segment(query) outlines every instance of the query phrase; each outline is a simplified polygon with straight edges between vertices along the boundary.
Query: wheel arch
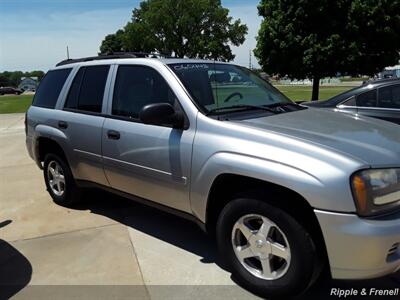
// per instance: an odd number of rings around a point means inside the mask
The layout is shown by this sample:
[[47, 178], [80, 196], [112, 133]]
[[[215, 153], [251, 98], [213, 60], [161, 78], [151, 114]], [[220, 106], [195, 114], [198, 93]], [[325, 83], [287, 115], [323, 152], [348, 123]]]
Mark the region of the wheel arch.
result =
[[63, 149], [59, 143], [53, 139], [46, 137], [41, 136], [36, 139], [35, 144], [35, 156], [38, 163], [40, 164], [44, 161], [46, 154], [51, 153], [57, 154], [58, 155], [62, 158], [68, 163], [68, 160], [65, 153]]
[[281, 185], [250, 177], [235, 174], [225, 173], [217, 176], [213, 182], [208, 196], [206, 210], [206, 221], [205, 226], [208, 233], [214, 236], [217, 221], [220, 214], [225, 206], [233, 199], [239, 197], [250, 197], [265, 201], [270, 204], [282, 209], [295, 218], [312, 236], [316, 245], [318, 253], [321, 254], [321, 258], [326, 262], [328, 257], [325, 243], [322, 231], [320, 225], [313, 208], [305, 198], [295, 191]]

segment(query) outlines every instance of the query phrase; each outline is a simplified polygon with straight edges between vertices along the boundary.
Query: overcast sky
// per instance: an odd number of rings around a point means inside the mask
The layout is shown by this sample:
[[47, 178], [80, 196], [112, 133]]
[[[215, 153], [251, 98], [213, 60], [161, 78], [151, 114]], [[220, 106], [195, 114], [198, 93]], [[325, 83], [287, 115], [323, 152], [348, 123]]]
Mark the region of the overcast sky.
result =
[[[71, 58], [97, 55], [101, 42], [105, 35], [112, 33], [126, 24], [130, 20], [132, 8], [139, 6], [140, 0], [0, 0], [0, 71], [9, 70], [20, 70], [24, 71], [39, 70], [46, 71], [60, 61], [66, 58], [66, 46], [69, 46]], [[261, 20], [257, 13], [258, 0], [222, 0], [223, 6], [229, 8], [232, 17], [241, 19], [249, 28], [245, 43], [241, 46], [232, 48], [236, 56], [235, 62], [245, 66], [249, 65], [249, 50], [255, 48], [256, 43], [255, 39]], [[258, 66], [253, 56], [253, 65]]]

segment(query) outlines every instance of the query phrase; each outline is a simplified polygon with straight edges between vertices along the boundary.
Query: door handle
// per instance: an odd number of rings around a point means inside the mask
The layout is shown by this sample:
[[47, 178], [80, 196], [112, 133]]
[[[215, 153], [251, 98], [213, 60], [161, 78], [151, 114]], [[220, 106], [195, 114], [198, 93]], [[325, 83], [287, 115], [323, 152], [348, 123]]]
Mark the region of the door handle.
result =
[[108, 138], [111, 139], [116, 140], [120, 139], [120, 133], [118, 131], [112, 130], [108, 130], [107, 133]]
[[68, 123], [64, 121], [59, 121], [58, 123], [58, 127], [62, 129], [67, 129], [68, 127]]

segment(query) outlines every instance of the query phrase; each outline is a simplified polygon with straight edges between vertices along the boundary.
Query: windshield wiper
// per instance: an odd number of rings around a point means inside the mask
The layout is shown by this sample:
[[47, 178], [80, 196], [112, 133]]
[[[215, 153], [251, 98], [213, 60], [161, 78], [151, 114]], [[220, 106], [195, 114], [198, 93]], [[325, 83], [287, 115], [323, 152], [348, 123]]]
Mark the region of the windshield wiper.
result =
[[237, 110], [244, 109], [246, 110], [255, 109], [268, 111], [274, 114], [277, 114], [281, 112], [279, 111], [277, 111], [271, 108], [265, 106], [249, 105], [243, 104], [241, 105], [237, 105], [222, 107], [212, 109], [209, 111], [208, 111], [206, 115], [208, 116], [209, 115], [215, 114], [215, 113], [220, 111], [222, 112], [225, 110]]
[[268, 105], [265, 106], [272, 108], [277, 107], [294, 106], [298, 107], [302, 105], [300, 105], [294, 102], [279, 102], [277, 103], [272, 104]]

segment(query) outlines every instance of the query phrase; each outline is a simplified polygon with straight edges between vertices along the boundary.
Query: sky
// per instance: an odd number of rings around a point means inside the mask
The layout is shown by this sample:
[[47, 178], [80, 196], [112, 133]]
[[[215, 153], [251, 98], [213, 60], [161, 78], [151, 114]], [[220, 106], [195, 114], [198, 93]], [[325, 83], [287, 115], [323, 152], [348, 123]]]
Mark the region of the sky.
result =
[[[68, 44], [70, 57], [74, 58], [97, 55], [102, 40], [108, 34], [113, 33], [124, 26], [130, 20], [132, 9], [140, 4], [141, 0], [0, 0], [0, 71], [10, 71], [19, 70], [24, 71], [41, 70], [46, 71], [60, 61], [66, 58], [66, 48]], [[222, 5], [230, 10], [230, 15], [235, 19], [240, 18], [242, 22], [248, 26], [248, 32], [245, 43], [238, 47], [232, 47], [232, 51], [236, 56], [235, 63], [245, 66], [249, 66], [249, 51], [256, 47], [256, 37], [261, 20], [257, 12], [258, 0], [222, 0]], [[253, 55], [252, 60], [253, 66], [259, 67]]]

